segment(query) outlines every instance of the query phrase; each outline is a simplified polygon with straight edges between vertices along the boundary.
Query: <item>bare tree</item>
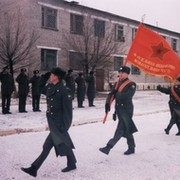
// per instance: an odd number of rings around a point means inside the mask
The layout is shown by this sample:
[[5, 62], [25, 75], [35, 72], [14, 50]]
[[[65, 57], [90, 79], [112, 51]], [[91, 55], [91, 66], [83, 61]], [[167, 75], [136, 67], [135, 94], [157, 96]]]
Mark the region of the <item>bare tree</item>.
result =
[[29, 66], [32, 63], [28, 61], [33, 56], [35, 48], [34, 46], [39, 37], [35, 31], [34, 30], [30, 31], [25, 21], [19, 10], [17, 13], [10, 14], [6, 12], [1, 15], [1, 20], [2, 20], [0, 28], [0, 62], [1, 66], [8, 65], [10, 66], [10, 69], [13, 76], [16, 70], [20, 68]]
[[98, 32], [99, 34], [95, 35], [94, 25], [92, 22], [92, 18], [90, 17], [86, 17], [86, 21], [83, 24], [83, 29], [81, 34], [80, 35], [76, 34], [68, 34], [67, 31], [64, 31], [63, 36], [64, 37], [63, 44], [63, 49], [68, 52], [70, 50], [74, 51], [74, 52], [78, 53], [80, 59], [79, 64], [87, 74], [89, 70], [93, 70], [96, 68], [104, 68], [109, 69], [112, 65], [112, 56], [113, 54], [117, 54], [120, 43], [116, 41], [115, 40], [114, 28], [110, 26], [108, 29], [106, 26], [105, 33], [103, 29]]

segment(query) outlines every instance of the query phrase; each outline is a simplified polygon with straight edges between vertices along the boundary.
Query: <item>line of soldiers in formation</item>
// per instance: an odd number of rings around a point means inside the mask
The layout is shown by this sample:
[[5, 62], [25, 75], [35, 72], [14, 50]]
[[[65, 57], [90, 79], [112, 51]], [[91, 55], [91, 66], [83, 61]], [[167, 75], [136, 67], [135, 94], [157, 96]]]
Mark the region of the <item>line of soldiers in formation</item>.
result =
[[[19, 74], [16, 79], [15, 79], [18, 84], [18, 94], [19, 102], [18, 109], [20, 113], [26, 113], [26, 101], [29, 91], [29, 85], [31, 82], [32, 86], [32, 107], [34, 112], [40, 112], [40, 99], [41, 93], [39, 87], [39, 83], [41, 78], [39, 70], [34, 70], [33, 73], [33, 77], [29, 78], [26, 73], [26, 69], [22, 67]], [[83, 101], [85, 100], [86, 90], [86, 82], [87, 84], [87, 96], [89, 104], [89, 108], [90, 107], [96, 106], [92, 103], [94, 103], [95, 93], [95, 85], [94, 72], [90, 71], [89, 75], [85, 78], [82, 73], [78, 73], [78, 77], [74, 78], [73, 69], [69, 69], [67, 74], [65, 78], [65, 82], [67, 87], [71, 90], [72, 97], [74, 100], [75, 96], [75, 92], [77, 91], [77, 99], [78, 107], [79, 108], [83, 108]], [[11, 98], [12, 94], [15, 90], [15, 86], [13, 78], [10, 72], [10, 70], [9, 66], [5, 66], [0, 74], [1, 87], [2, 107], [2, 113], [5, 114], [11, 114], [10, 110]], [[77, 85], [77, 89], [76, 91], [76, 83]]]

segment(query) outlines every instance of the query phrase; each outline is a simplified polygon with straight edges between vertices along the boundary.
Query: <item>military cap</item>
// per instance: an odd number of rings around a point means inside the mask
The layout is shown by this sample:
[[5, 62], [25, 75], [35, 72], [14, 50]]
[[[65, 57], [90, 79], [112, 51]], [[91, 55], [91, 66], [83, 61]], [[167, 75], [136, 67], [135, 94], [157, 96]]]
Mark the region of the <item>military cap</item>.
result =
[[119, 72], [124, 72], [128, 74], [130, 74], [130, 68], [127, 66], [121, 66], [119, 70]]
[[63, 79], [65, 77], [66, 73], [67, 72], [62, 69], [58, 67], [55, 68], [54, 67], [51, 71], [51, 73]]

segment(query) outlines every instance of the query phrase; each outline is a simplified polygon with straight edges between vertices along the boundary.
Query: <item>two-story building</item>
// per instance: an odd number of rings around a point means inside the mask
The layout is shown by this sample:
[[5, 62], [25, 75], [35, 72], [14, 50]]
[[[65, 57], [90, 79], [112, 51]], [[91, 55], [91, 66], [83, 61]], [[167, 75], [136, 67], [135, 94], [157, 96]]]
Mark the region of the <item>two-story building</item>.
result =
[[[39, 37], [34, 46], [34, 55], [29, 58], [30, 63], [29, 63], [28, 69], [31, 73], [34, 69], [38, 69], [42, 72], [48, 71], [53, 67], [58, 66], [67, 70], [71, 68], [78, 72], [85, 70], [88, 65], [89, 70], [94, 69], [96, 73], [96, 82], [97, 90], [102, 90], [107, 89], [110, 82], [115, 82], [117, 78], [117, 72], [125, 59], [134, 37], [140, 21], [138, 21], [92, 8], [80, 5], [80, 4], [74, 1], [69, 2], [62, 0], [1, 0], [0, 5], [0, 20], [1, 24], [5, 14], [15, 14], [19, 13], [22, 18], [26, 22], [27, 34], [33, 31], [37, 33]], [[163, 36], [180, 57], [180, 33], [157, 27], [148, 24], [144, 24], [149, 28]], [[128, 64], [131, 68], [130, 78], [140, 84], [164, 83], [164, 79], [147, 74], [132, 65]], [[3, 36], [1, 31], [0, 35]]]

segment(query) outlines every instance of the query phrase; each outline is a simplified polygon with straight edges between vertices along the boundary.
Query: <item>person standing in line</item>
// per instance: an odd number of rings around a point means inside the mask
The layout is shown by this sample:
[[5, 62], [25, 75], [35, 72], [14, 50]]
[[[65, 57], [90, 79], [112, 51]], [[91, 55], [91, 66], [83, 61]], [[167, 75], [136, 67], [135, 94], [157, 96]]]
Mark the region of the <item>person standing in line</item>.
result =
[[15, 90], [15, 86], [13, 76], [11, 75], [9, 66], [5, 66], [3, 69], [3, 70], [0, 74], [1, 88], [2, 104], [2, 113], [5, 114], [11, 114], [10, 109], [11, 100], [11, 96], [14, 90]]
[[157, 90], [168, 95], [169, 95], [170, 99], [169, 100], [169, 106], [171, 117], [168, 125], [164, 130], [166, 134], [169, 134], [169, 132], [173, 125], [176, 124], [177, 126], [178, 132], [176, 134], [177, 136], [180, 135], [180, 122], [178, 121], [178, 117], [174, 111], [174, 108], [178, 109], [179, 106], [180, 108], [180, 102], [178, 102], [177, 98], [176, 100], [174, 93], [173, 95], [172, 87], [174, 87], [178, 93], [178, 89], [180, 84], [180, 77], [178, 77], [175, 82], [174, 85], [168, 88], [161, 87], [160, 85], [157, 86]]
[[96, 89], [95, 91], [95, 84], [94, 71], [90, 71], [89, 76], [86, 77], [87, 87], [87, 94], [89, 105], [89, 107], [95, 107], [94, 103], [95, 93]]
[[85, 100], [85, 95], [86, 89], [85, 80], [82, 73], [79, 73], [79, 75], [75, 80], [75, 81], [77, 84], [77, 97], [78, 107], [80, 108], [84, 108], [83, 104], [84, 98]]
[[19, 105], [19, 112], [22, 113], [27, 113], [26, 108], [26, 102], [27, 96], [29, 92], [29, 79], [27, 75], [26, 74], [26, 69], [24, 68], [22, 68], [19, 75], [17, 76], [16, 80], [18, 84], [18, 89]]
[[[50, 151], [53, 147], [55, 148], [56, 156], [60, 155], [61, 156], [66, 156], [67, 160], [67, 167], [61, 170], [64, 172], [68, 172], [76, 169], [76, 159], [72, 149], [74, 149], [74, 146], [69, 134], [68, 131], [71, 125], [73, 116], [72, 111], [72, 98], [70, 89], [64, 85], [63, 80], [66, 73], [63, 69], [59, 68], [53, 68], [49, 74], [49, 72], [41, 76], [40, 84], [43, 88], [42, 93], [46, 95], [47, 103], [47, 110], [46, 114], [49, 128], [50, 131], [44, 143], [42, 152], [37, 159], [33, 162], [29, 168], [21, 168], [21, 170], [30, 175], [36, 178], [38, 169], [40, 168], [44, 161], [47, 157]], [[51, 84], [45, 85], [50, 76]]]
[[41, 95], [39, 87], [40, 78], [39, 74], [39, 70], [34, 70], [33, 73], [34, 74], [32, 78], [31, 77], [30, 82], [32, 85], [32, 104], [33, 110], [34, 112], [38, 112], [42, 111], [40, 109], [40, 95]]
[[110, 151], [114, 146], [120, 139], [120, 138], [124, 137], [127, 139], [128, 149], [128, 150], [124, 152], [125, 155], [129, 155], [135, 153], [135, 143], [134, 139], [133, 134], [134, 133], [138, 131], [132, 119], [134, 106], [133, 105], [132, 99], [134, 95], [136, 90], [136, 83], [128, 79], [128, 76], [130, 72], [130, 68], [127, 66], [122, 66], [119, 71], [119, 76], [120, 80], [117, 84], [115, 88], [108, 95], [106, 101], [105, 107], [105, 111], [106, 113], [110, 111], [110, 102], [112, 97], [116, 98], [115, 99], [115, 109], [118, 119], [119, 119], [117, 127], [114, 136], [110, 139], [105, 147], [99, 149], [103, 154], [104, 152], [107, 156], [108, 155]]
[[70, 69], [69, 68], [68, 73], [65, 78], [66, 86], [71, 90], [72, 98], [73, 99], [74, 99], [75, 91], [75, 83], [73, 75], [73, 71], [74, 70]]

